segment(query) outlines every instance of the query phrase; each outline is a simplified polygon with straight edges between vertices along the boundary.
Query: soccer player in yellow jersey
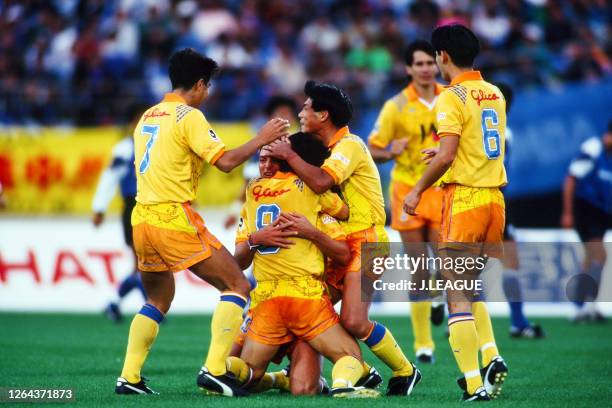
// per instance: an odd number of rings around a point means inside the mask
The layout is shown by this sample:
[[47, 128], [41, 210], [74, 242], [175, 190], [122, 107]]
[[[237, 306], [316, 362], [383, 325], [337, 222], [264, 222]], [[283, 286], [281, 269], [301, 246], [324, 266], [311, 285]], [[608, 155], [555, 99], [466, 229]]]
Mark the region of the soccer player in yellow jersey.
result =
[[235, 386], [231, 376], [226, 375], [225, 360], [242, 321], [242, 312], [247, 300], [250, 285], [231, 255], [207, 229], [202, 219], [189, 204], [195, 197], [202, 164], [205, 161], [227, 172], [244, 162], [263, 145], [287, 134], [288, 123], [283, 120], [273, 120], [266, 124], [255, 138], [236, 149], [228, 150], [210, 126], [198, 108], [208, 93], [211, 78], [217, 69], [217, 63], [189, 48], [173, 54], [169, 62], [169, 74], [173, 90], [158, 104], [145, 111], [134, 132], [135, 160], [137, 180], [137, 203], [132, 214], [134, 246], [148, 301], [132, 321], [123, 369], [115, 388], [117, 394], [149, 394], [153, 392], [145, 383], [140, 374], [147, 355], [158, 333], [159, 325], [168, 311], [174, 296], [174, 273], [186, 269], [213, 285], [223, 293], [212, 318], [210, 348], [197, 382], [200, 387], [230, 395]]
[[[240, 359], [230, 358], [230, 366], [237, 367], [238, 379], [250, 381], [246, 385], [258, 385], [269, 363], [283, 345], [298, 339], [308, 342], [313, 348], [334, 363], [332, 374], [333, 383], [331, 392], [333, 396], [377, 396], [376, 391], [354, 386], [363, 373], [360, 349], [356, 342], [339, 323], [339, 319], [325, 291], [323, 280], [324, 256], [315, 243], [306, 236], [297, 235], [291, 244], [284, 247], [259, 245], [259, 241], [253, 241], [258, 231], [275, 222], [283, 212], [298, 213], [305, 217], [310, 224], [316, 224], [320, 211], [339, 218], [348, 218], [348, 208], [336, 193], [328, 192], [318, 196], [285, 165], [272, 177], [254, 179], [248, 186], [235, 257], [243, 268], [254, 262], [253, 271], [257, 284], [251, 293], [251, 319]], [[321, 165], [328, 151], [326, 146], [312, 134], [298, 133], [291, 137], [291, 145], [308, 161]], [[250, 371], [239, 367], [241, 359], [252, 371], [251, 375], [240, 375]], [[341, 244], [343, 252], [348, 256], [348, 246]], [[307, 154], [313, 158], [319, 157], [320, 161], [308, 160]], [[266, 160], [265, 153], [261, 160]]]
[[[440, 94], [437, 103], [437, 118], [440, 147], [422, 176], [404, 200], [404, 209], [414, 215], [424, 191], [442, 177], [444, 192], [439, 248], [441, 255], [451, 258], [470, 256], [497, 255], [502, 243], [505, 219], [504, 200], [500, 188], [507, 183], [505, 168], [503, 163], [506, 121], [505, 101], [500, 90], [484, 80], [479, 72], [473, 70], [473, 62], [479, 51], [479, 41], [469, 29], [460, 25], [439, 26], [432, 34], [432, 44], [436, 52], [436, 61], [444, 79], [450, 81], [450, 86]], [[496, 346], [490, 319], [484, 302], [472, 293], [467, 294], [458, 290], [448, 290], [449, 324], [449, 341], [459, 367], [464, 376], [458, 383], [465, 391], [463, 397], [465, 401], [487, 400], [498, 395], [508, 370]], [[443, 270], [443, 277], [451, 282], [476, 278], [469, 274]], [[478, 357], [479, 347], [482, 354], [484, 368], [480, 372]]]
[[[416, 211], [417, 215], [409, 215], [403, 211], [403, 200], [424, 172], [426, 165], [422, 159], [422, 150], [438, 147], [438, 138], [435, 125], [435, 105], [437, 98], [443, 87], [436, 83], [437, 68], [435, 62], [435, 53], [428, 41], [418, 40], [409, 44], [405, 52], [406, 70], [411, 79], [411, 83], [399, 93], [385, 102], [368, 140], [369, 149], [375, 161], [380, 162], [394, 160], [394, 166], [391, 172], [390, 194], [391, 204], [391, 227], [399, 232], [407, 253], [415, 258], [428, 252], [427, 242], [436, 242], [440, 223], [442, 203], [442, 189], [437, 186], [432, 186], [425, 191]], [[428, 293], [420, 293], [410, 291], [411, 317], [414, 336], [414, 348], [417, 361], [423, 363], [432, 363], [434, 359], [434, 343], [431, 332], [431, 319], [438, 325], [443, 321], [444, 303], [436, 305], [432, 318], [432, 303]], [[430, 272], [425, 267], [412, 273], [412, 280], [421, 288], [421, 282], [429, 279]]]
[[321, 167], [311, 165], [300, 158], [286, 142], [276, 141], [270, 148], [274, 156], [288, 162], [294, 172], [316, 193], [323, 193], [337, 184], [350, 209], [349, 219], [343, 225], [351, 252], [351, 261], [348, 266], [327, 271], [327, 284], [342, 292], [341, 323], [351, 335], [365, 342], [372, 352], [392, 370], [394, 376], [389, 380], [387, 395], [409, 395], [420, 380], [421, 374], [405, 356], [389, 330], [379, 323], [370, 321], [368, 317], [370, 303], [371, 287], [362, 287], [361, 262], [361, 245], [367, 243], [388, 242], [384, 228], [385, 220], [384, 203], [378, 170], [364, 142], [357, 136], [350, 133], [348, 125], [352, 115], [352, 105], [348, 96], [336, 86], [328, 84], [316, 84], [313, 80], [305, 84], [306, 100], [299, 115], [302, 131], [315, 133], [331, 150], [331, 155]]

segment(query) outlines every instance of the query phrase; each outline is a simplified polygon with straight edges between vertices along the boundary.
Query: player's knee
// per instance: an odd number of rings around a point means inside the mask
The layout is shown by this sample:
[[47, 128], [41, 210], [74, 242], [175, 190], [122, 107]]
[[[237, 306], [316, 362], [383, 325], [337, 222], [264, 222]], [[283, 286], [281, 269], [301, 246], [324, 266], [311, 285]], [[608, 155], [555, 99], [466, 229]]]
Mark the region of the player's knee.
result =
[[317, 377], [317, 380], [313, 382], [314, 381], [295, 381], [291, 382], [290, 387], [292, 395], [317, 395], [320, 391], [319, 379]]
[[341, 315], [341, 323], [344, 328], [353, 336], [360, 339], [366, 337], [369, 333], [372, 326], [372, 323], [365, 319], [355, 316], [345, 315]]
[[241, 295], [248, 299], [251, 288], [249, 281], [242, 274], [240, 277], [233, 280], [228, 286], [227, 290]]

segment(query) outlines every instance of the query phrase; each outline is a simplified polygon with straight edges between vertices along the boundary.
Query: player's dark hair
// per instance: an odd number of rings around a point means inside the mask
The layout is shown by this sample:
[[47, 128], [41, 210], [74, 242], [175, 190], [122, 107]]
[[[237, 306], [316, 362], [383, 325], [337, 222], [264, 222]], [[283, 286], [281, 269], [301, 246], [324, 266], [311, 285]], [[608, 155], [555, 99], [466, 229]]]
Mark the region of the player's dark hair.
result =
[[280, 107], [286, 106], [286, 107], [290, 108], [295, 117], [298, 113], [298, 107], [294, 99], [288, 96], [282, 95], [276, 95], [271, 97], [265, 105], [264, 112], [266, 116], [270, 117], [274, 111]]
[[348, 95], [335, 85], [324, 83], [317, 83], [314, 81], [310, 80], [305, 83], [304, 92], [312, 101], [312, 107], [316, 112], [327, 111], [330, 117], [331, 122], [338, 128], [346, 126], [352, 117], [353, 109], [352, 103]]
[[[291, 135], [289, 138], [292, 148], [301, 159], [310, 164], [319, 168], [329, 156], [330, 152], [327, 146], [318, 138], [314, 134], [302, 132], [298, 132]], [[287, 162], [283, 160], [280, 163], [280, 171], [286, 172], [291, 171], [291, 169]]]
[[190, 89], [202, 78], [207, 85], [219, 68], [217, 63], [213, 60], [199, 53], [190, 47], [173, 53], [169, 60], [169, 75], [173, 90], [181, 88], [186, 90]]
[[468, 68], [472, 67], [475, 59], [479, 52], [480, 48], [479, 40], [473, 32], [463, 25], [456, 24], [437, 27], [433, 32], [431, 38], [431, 42], [436, 53], [442, 51], [446, 51], [455, 65], [462, 68]]
[[428, 41], [419, 39], [412, 42], [408, 45], [404, 52], [404, 59], [405, 65], [410, 66], [414, 63], [414, 53], [417, 51], [421, 51], [425, 53], [435, 59], [435, 52], [433, 47]]
[[499, 89], [503, 95], [506, 102], [506, 112], [509, 112], [512, 104], [513, 98], [513, 91], [510, 87], [510, 86], [504, 83], [497, 83], [496, 85]]

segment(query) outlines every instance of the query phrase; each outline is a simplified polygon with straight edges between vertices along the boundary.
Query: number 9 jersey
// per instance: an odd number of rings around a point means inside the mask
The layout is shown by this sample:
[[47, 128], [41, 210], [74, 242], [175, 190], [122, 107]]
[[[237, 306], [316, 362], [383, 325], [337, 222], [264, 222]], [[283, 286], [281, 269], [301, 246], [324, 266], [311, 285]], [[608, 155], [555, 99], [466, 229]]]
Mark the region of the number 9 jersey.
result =
[[501, 187], [508, 183], [504, 166], [506, 115], [506, 104], [502, 94], [498, 88], [483, 79], [479, 71], [470, 71], [457, 76], [447, 88], [440, 95], [437, 102], [437, 129], [440, 137], [451, 136], [459, 136], [459, 143], [456, 157], [450, 168], [441, 180], [445, 184], [458, 184], [471, 187]]

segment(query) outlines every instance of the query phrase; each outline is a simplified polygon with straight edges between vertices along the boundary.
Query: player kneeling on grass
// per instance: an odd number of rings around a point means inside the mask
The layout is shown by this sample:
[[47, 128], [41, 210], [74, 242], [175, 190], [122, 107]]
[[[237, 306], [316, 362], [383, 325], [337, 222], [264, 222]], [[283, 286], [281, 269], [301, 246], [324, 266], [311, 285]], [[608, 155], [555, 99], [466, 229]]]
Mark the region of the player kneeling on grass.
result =
[[[248, 186], [238, 234], [235, 257], [243, 269], [253, 262], [253, 270], [257, 285], [251, 293], [251, 321], [248, 326], [246, 338], [240, 357], [232, 359], [228, 365], [245, 387], [257, 389], [269, 363], [282, 346], [298, 339], [308, 343], [312, 348], [333, 362], [331, 394], [338, 397], [357, 397], [378, 396], [377, 391], [354, 386], [362, 376], [363, 366], [360, 349], [354, 338], [347, 333], [339, 323], [339, 318], [326, 295], [323, 281], [324, 257], [317, 245], [310, 240], [301, 237], [297, 231], [284, 233], [295, 236], [288, 241], [287, 236], [279, 236], [275, 246], [263, 246], [252, 239], [259, 238], [257, 231], [275, 222], [282, 212], [301, 214], [311, 225], [316, 223], [320, 211], [341, 219], [348, 218], [348, 208], [335, 193], [316, 194], [283, 164], [278, 171], [274, 171], [273, 161], [263, 150], [260, 160], [263, 178], [255, 179]], [[293, 147], [308, 157], [320, 156], [319, 165], [329, 154], [326, 148], [314, 135], [299, 133], [290, 138]], [[276, 226], [279, 232], [285, 230], [289, 224], [299, 221], [295, 220]], [[348, 248], [344, 245], [344, 256], [348, 257]]]
[[[319, 213], [316, 227], [303, 215], [295, 213], [282, 213], [276, 222], [250, 234], [250, 242], [267, 246], [287, 246], [292, 244], [286, 237], [295, 236], [309, 240], [315, 244], [328, 260], [343, 266], [351, 260], [344, 231], [335, 218], [325, 213]], [[330, 392], [325, 379], [321, 377], [322, 365], [321, 356], [306, 342], [297, 340], [282, 346], [272, 360], [275, 364], [280, 364], [286, 355], [291, 362], [287, 368], [277, 372], [266, 373], [257, 385], [248, 391], [254, 392], [263, 392], [273, 388], [291, 392], [294, 395], [311, 395]], [[267, 150], [262, 150], [259, 162], [261, 178], [271, 178], [281, 169], [280, 161], [272, 158]], [[361, 379], [354, 385], [369, 388], [377, 388], [382, 380], [376, 369], [364, 363]], [[231, 355], [235, 357], [240, 356], [248, 328], [248, 324], [252, 319], [252, 315], [249, 311], [242, 329], [234, 344]], [[307, 151], [309, 143], [299, 143], [302, 140], [307, 142], [308, 138], [298, 136], [292, 138], [293, 144], [300, 155], [310, 162], [316, 163], [316, 155], [309, 155]], [[238, 229], [237, 246], [246, 239], [243, 220]], [[321, 160], [328, 154], [321, 148]], [[232, 359], [229, 363], [230, 368], [238, 363]], [[280, 222], [284, 228], [279, 227]]]

